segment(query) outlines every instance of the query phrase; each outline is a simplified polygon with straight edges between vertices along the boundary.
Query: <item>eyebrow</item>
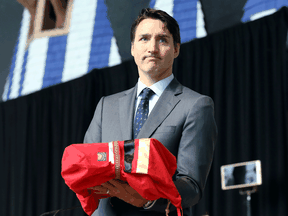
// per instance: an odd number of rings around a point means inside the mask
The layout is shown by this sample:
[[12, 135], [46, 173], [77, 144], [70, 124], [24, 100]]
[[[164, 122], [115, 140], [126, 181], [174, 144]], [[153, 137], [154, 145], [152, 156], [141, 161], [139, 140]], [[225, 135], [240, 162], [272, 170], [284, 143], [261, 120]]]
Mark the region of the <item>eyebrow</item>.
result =
[[[164, 38], [170, 38], [170, 36], [166, 34], [160, 34], [158, 35], [157, 36], [157, 37]], [[149, 36], [152, 34], [142, 34], [138, 36], [141, 36], [139, 37]]]

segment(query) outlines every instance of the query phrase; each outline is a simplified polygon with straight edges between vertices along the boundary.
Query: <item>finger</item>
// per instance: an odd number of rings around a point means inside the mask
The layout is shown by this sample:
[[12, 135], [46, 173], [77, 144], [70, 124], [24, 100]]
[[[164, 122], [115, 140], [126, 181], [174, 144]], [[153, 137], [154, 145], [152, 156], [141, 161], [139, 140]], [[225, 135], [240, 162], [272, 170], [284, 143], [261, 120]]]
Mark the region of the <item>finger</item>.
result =
[[119, 199], [122, 196], [126, 195], [127, 193], [125, 189], [119, 186], [121, 188], [119, 188], [115, 185], [114, 185], [109, 182], [106, 182], [101, 185], [109, 189], [109, 195], [113, 197], [114, 196], [118, 197]]
[[109, 193], [113, 194], [113, 192], [119, 192], [118, 188], [116, 187], [112, 184], [108, 182], [106, 182], [102, 184], [102, 186], [108, 189], [109, 189]]
[[120, 190], [124, 190], [124, 192], [127, 185], [128, 187], [128, 183], [124, 182], [121, 182], [117, 180], [113, 179], [108, 182], [108, 183], [112, 185], [118, 189]]
[[97, 194], [106, 194], [108, 190], [107, 188], [100, 186], [91, 187], [94, 188], [91, 190], [95, 190], [93, 192]]
[[88, 189], [97, 190], [104, 188], [101, 186], [96, 186], [92, 187], [88, 188]]
[[135, 190], [126, 182], [119, 180], [118, 180], [113, 179], [108, 182], [108, 183], [113, 184], [113, 186], [117, 188], [120, 192], [124, 193], [125, 192], [137, 197], [141, 197], [142, 198], [142, 196], [140, 196], [136, 190]]
[[[104, 188], [100, 190], [97, 190], [93, 191], [94, 193], [99, 194], [107, 194], [107, 193], [109, 189], [107, 188], [104, 189]], [[110, 192], [109, 193], [110, 195]]]
[[101, 185], [101, 186], [106, 187], [110, 189], [116, 188], [116, 185], [113, 184], [108, 181], [109, 182], [106, 182], [102, 184]]
[[134, 194], [138, 192], [132, 188], [128, 183], [120, 180], [116, 180], [112, 179], [114, 180], [110, 180], [112, 184], [114, 184], [117, 188], [121, 190], [125, 190], [127, 193]]

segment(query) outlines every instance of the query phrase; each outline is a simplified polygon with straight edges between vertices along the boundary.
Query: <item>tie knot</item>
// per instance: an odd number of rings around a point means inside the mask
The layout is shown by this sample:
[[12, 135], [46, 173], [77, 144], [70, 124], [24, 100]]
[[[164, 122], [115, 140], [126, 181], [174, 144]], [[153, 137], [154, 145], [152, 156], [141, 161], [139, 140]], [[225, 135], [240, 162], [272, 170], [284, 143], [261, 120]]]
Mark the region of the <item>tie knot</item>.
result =
[[142, 91], [142, 99], [140, 100], [145, 100], [149, 99], [150, 96], [154, 93], [153, 90], [152, 90], [149, 88], [144, 88]]

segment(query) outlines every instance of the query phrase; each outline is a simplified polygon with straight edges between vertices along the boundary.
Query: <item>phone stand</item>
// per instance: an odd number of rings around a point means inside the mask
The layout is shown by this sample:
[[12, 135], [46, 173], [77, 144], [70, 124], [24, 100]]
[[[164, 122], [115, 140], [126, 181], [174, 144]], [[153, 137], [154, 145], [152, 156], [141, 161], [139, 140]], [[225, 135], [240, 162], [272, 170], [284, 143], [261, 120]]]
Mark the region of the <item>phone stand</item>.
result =
[[247, 216], [251, 216], [251, 194], [257, 192], [257, 186], [253, 186], [255, 187], [252, 187], [252, 190], [246, 189], [240, 189], [239, 191], [240, 195], [246, 195], [247, 197], [246, 208], [247, 206], [246, 210], [247, 208]]

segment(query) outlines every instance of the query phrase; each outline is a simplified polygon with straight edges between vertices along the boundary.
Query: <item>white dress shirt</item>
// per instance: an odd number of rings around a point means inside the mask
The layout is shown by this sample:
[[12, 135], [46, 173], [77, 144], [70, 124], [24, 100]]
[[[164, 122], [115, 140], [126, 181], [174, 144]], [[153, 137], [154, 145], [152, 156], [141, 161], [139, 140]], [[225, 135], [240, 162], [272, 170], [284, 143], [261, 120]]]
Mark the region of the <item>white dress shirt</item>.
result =
[[153, 90], [154, 94], [150, 97], [149, 102], [149, 110], [148, 117], [160, 97], [166, 88], [174, 78], [174, 76], [172, 73], [170, 76], [166, 78], [161, 80], [149, 87], [144, 84], [140, 81], [140, 77], [138, 80], [138, 85], [136, 99], [137, 99], [134, 116], [134, 119], [136, 114], [137, 108], [141, 100], [142, 96], [143, 95], [139, 96], [142, 90], [147, 87]]

